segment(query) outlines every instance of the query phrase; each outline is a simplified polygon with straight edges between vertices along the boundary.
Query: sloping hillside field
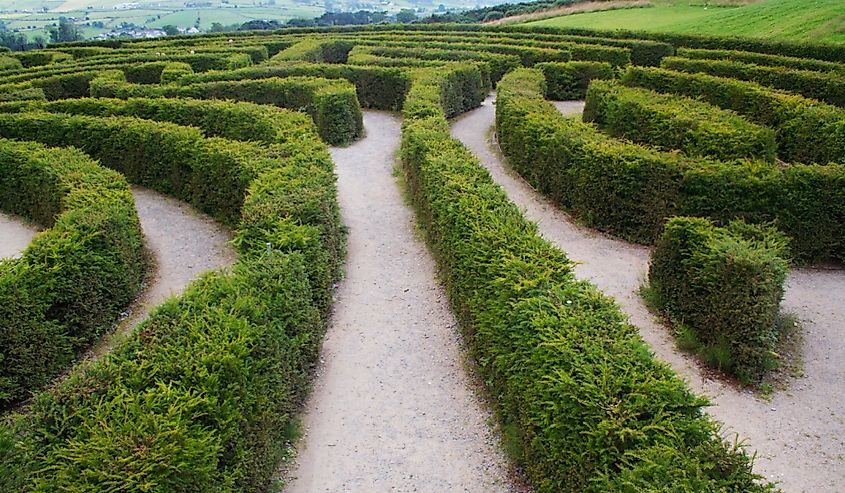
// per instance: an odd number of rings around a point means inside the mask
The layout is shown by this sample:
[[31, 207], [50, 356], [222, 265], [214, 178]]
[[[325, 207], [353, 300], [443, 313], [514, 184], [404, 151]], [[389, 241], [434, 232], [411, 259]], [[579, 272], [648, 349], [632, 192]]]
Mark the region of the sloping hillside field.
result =
[[[840, 334], [845, 315], [845, 47], [671, 34], [647, 40], [610, 32], [456, 25], [381, 25], [364, 28], [308, 29], [60, 45], [34, 52], [0, 54], [0, 230], [18, 235], [24, 222], [40, 230], [27, 247], [0, 261], [0, 483], [1, 491], [315, 491], [760, 492], [845, 490], [845, 345]], [[231, 232], [231, 250], [191, 236], [188, 226], [166, 235], [174, 256], [162, 259], [162, 230], [192, 220], [153, 214], [205, 213], [205, 230]], [[144, 316], [143, 300], [160, 299], [155, 282], [173, 267], [193, 283]]]

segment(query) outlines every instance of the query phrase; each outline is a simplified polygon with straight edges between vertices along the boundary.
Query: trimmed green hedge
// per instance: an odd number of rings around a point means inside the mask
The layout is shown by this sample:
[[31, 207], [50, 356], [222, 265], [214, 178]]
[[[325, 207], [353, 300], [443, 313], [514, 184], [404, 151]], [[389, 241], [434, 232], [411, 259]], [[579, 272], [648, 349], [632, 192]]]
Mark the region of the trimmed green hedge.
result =
[[771, 87], [803, 95], [803, 96], [832, 104], [840, 107], [845, 106], [845, 76], [805, 70], [799, 70], [783, 67], [772, 67], [749, 64], [734, 61], [708, 60], [696, 60], [674, 57], [666, 57], [661, 63], [661, 67], [673, 70], [694, 73], [700, 72], [722, 77], [726, 77], [755, 82]]
[[[521, 445], [523, 464], [537, 492], [591, 492], [630, 491], [631, 483], [682, 491], [772, 491], [772, 487], [756, 485], [749, 457], [721, 442], [716, 424], [701, 411], [707, 400], [695, 396], [668, 366], [655, 360], [648, 347], [612, 301], [588, 283], [575, 280], [567, 257], [538, 236], [536, 226], [526, 220], [465, 147], [449, 137], [448, 124], [434, 92], [427, 89], [438, 82], [423, 76], [414, 83], [406, 103], [401, 154], [412, 195], [443, 274], [450, 300], [508, 433]], [[542, 86], [542, 74], [535, 70], [537, 87]]]
[[464, 62], [468, 61], [487, 62], [490, 67], [490, 83], [495, 83], [506, 73], [522, 65], [519, 56], [488, 53], [483, 52], [459, 50], [427, 49], [423, 50], [411, 48], [369, 46], [367, 52], [375, 55], [393, 58], [450, 61]]
[[694, 59], [723, 60], [731, 60], [740, 62], [766, 66], [776, 66], [797, 69], [832, 73], [841, 76], [845, 76], [845, 64], [812, 59], [783, 56], [731, 50], [711, 50], [683, 48], [677, 50], [676, 55], [681, 58]]
[[46, 102], [34, 102], [0, 103], [0, 113], [38, 110], [53, 113], [98, 116], [131, 116], [144, 119], [198, 127], [206, 136], [221, 137], [233, 140], [278, 143], [301, 137], [316, 137], [315, 131], [309, 117], [302, 113], [250, 103], [208, 100], [153, 98], [131, 98], [126, 100], [102, 98], [81, 98]]
[[679, 150], [690, 156], [707, 156], [719, 159], [759, 158], [774, 163], [777, 148], [774, 131], [768, 128], [751, 123], [731, 111], [720, 109], [707, 103], [680, 96], [660, 94], [646, 89], [630, 88], [611, 81], [594, 81], [588, 88], [583, 116], [584, 122], [595, 122], [615, 136], [626, 138], [639, 143], [653, 145], [667, 151]]
[[845, 48], [841, 44], [798, 42], [771, 40], [761, 38], [723, 37], [708, 35], [622, 30], [604, 30], [585, 28], [538, 28], [531, 26], [523, 26], [525, 30], [581, 35], [591, 37], [654, 40], [670, 43], [677, 48], [685, 47], [706, 49], [729, 50], [735, 50], [804, 58], [811, 58], [836, 62], [845, 63]]
[[354, 86], [345, 80], [334, 80], [306, 77], [273, 78], [250, 80], [206, 82], [184, 86], [159, 86], [137, 85], [106, 77], [100, 77], [91, 83], [91, 97], [114, 97], [124, 99], [132, 97], [153, 98], [157, 97], [231, 100], [273, 105], [283, 108], [303, 109], [311, 115], [322, 138], [330, 145], [348, 144], [363, 133], [363, 118]]
[[82, 153], [72, 149], [50, 149], [37, 144], [0, 140], [0, 209], [23, 216], [49, 229], [39, 234], [19, 259], [0, 261], [0, 314], [3, 335], [0, 342], [0, 409], [8, 408], [43, 388], [97, 338], [113, 327], [122, 312], [138, 292], [146, 268], [140, 224], [134, 208], [134, 201], [126, 181], [117, 173], [103, 168]]
[[511, 74], [499, 84], [497, 100], [497, 132], [502, 150], [515, 170], [586, 224], [633, 241], [653, 244], [659, 237], [666, 219], [673, 216], [709, 217], [722, 224], [738, 218], [754, 223], [772, 221], [791, 238], [793, 255], [802, 260], [845, 259], [845, 165], [800, 165], [780, 166], [758, 161], [722, 162], [704, 159], [689, 159], [675, 153], [664, 153], [604, 135], [592, 125], [565, 118], [548, 102], [542, 99], [542, 72], [522, 69]]
[[304, 39], [289, 47], [272, 57], [271, 62], [296, 61], [305, 61], [313, 63], [336, 63], [343, 64], [347, 62], [348, 55], [355, 44], [348, 41], [339, 39]]
[[26, 134], [80, 146], [139, 182], [190, 201], [237, 228], [235, 244], [241, 255], [231, 274], [212, 273], [193, 283], [182, 297], [165, 303], [120, 346], [94, 364], [82, 366], [56, 388], [38, 397], [29, 413], [0, 429], [0, 483], [14, 490], [103, 490], [112, 488], [116, 477], [121, 489], [183, 492], [258, 491], [267, 489], [308, 386], [343, 257], [344, 235], [340, 222], [330, 156], [314, 132], [280, 144], [263, 145], [202, 138], [195, 129], [126, 118], [102, 118], [34, 114], [0, 115], [3, 133]]
[[693, 331], [702, 344], [706, 360], [735, 375], [744, 383], [756, 382], [772, 363], [779, 336], [778, 321], [779, 309], [788, 268], [787, 251], [788, 239], [775, 229], [732, 221], [726, 228], [717, 228], [708, 219], [677, 217], [669, 220], [651, 255], [648, 280], [658, 308], [675, 322]]
[[740, 113], [758, 124], [769, 126], [775, 129], [779, 156], [786, 161], [826, 164], [830, 162], [845, 163], [845, 109], [763, 87], [755, 83], [701, 74], [692, 74], [655, 68], [630, 67], [621, 79], [623, 84], [651, 89], [659, 92], [679, 94], [702, 99], [714, 105]]
[[546, 85], [546, 98], [553, 100], [568, 100], [585, 99], [587, 92], [587, 88], [591, 80], [598, 79], [614, 79], [615, 71], [609, 63], [603, 62], [577, 62], [536, 64], [536, 68], [542, 71], [545, 77]]
[[260, 79], [278, 77], [308, 76], [330, 79], [345, 79], [355, 85], [359, 101], [363, 107], [382, 110], [399, 110], [410, 86], [410, 78], [405, 70], [383, 67], [363, 67], [354, 65], [338, 64], [274, 63], [271, 67], [266, 65], [223, 72], [214, 71], [183, 77], [177, 82], [181, 85], [189, 85], [197, 83], [230, 80]]
[[184, 77], [195, 74], [193, 70], [189, 64], [181, 62], [167, 62], [161, 72], [159, 79], [159, 83], [164, 84], [170, 84], [175, 83]]

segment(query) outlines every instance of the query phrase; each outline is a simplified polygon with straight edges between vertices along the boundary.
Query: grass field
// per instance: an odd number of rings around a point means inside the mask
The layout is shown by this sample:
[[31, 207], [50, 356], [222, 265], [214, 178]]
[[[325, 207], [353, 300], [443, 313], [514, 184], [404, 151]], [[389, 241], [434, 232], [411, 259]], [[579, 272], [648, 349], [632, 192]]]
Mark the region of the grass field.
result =
[[737, 7], [718, 7], [690, 6], [687, 0], [657, 3], [652, 7], [577, 14], [528, 23], [532, 26], [585, 27], [603, 29], [624, 29], [718, 35], [732, 35], [781, 39], [785, 40], [845, 43], [845, 0], [765, 0], [761, 2]]

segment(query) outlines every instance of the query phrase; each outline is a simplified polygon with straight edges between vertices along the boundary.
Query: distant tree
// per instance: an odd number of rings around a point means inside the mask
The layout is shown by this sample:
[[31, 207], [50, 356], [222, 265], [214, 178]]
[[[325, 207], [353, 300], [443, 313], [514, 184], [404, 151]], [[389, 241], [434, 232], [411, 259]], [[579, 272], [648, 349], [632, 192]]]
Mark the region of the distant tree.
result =
[[83, 36], [81, 31], [75, 24], [64, 17], [59, 17], [59, 22], [57, 27], [53, 27], [49, 29], [50, 42], [66, 42], [77, 41], [83, 39]]
[[174, 36], [179, 34], [178, 28], [174, 25], [173, 25], [167, 24], [169, 25], [165, 25], [160, 28], [164, 31], [167, 36]]
[[500, 11], [491, 11], [484, 16], [483, 22], [488, 22], [498, 20], [503, 18], [504, 14]]
[[226, 27], [220, 23], [218, 22], [212, 22], [211, 26], [209, 31], [213, 33], [225, 32], [226, 31]]
[[396, 21], [400, 23], [411, 23], [417, 19], [417, 15], [413, 10], [409, 9], [403, 9], [396, 14]]
[[0, 20], [0, 31], [7, 31], [7, 27], [5, 22], [2, 20]]
[[439, 4], [437, 8], [437, 12], [445, 12], [446, 10], [445, 5], [441, 3], [442, 4]]

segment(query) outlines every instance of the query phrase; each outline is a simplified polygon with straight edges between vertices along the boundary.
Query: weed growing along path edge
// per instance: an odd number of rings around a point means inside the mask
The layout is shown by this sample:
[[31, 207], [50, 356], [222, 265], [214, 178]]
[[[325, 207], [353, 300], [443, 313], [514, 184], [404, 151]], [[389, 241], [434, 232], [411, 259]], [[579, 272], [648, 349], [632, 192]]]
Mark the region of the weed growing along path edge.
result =
[[[787, 391], [776, 393], [771, 401], [762, 400], [750, 391], [739, 390], [702, 372], [691, 358], [675, 349], [674, 339], [646, 308], [638, 294], [638, 290], [647, 273], [650, 248], [607, 237], [592, 230], [578, 226], [562, 211], [506, 167], [501, 157], [487, 138], [488, 130], [495, 124], [495, 111], [492, 98], [488, 98], [481, 107], [458, 119], [452, 127], [452, 135], [470, 149], [490, 171], [495, 181], [506, 190], [511, 200], [524, 210], [527, 218], [537, 223], [542, 235], [562, 249], [576, 262], [575, 276], [589, 280], [607, 294], [614, 297], [661, 361], [667, 361], [690, 385], [696, 392], [708, 396], [714, 404], [707, 411], [725, 425], [726, 437], [736, 433], [749, 439], [751, 448], [757, 451], [756, 471], [770, 480], [780, 482], [785, 493], [796, 493], [806, 491], [839, 491], [845, 488], [845, 468], [841, 467], [845, 451], [845, 371], [840, 363], [845, 357], [845, 345], [841, 337], [841, 329], [845, 323], [845, 305], [841, 302], [845, 288], [845, 270], [797, 269], [788, 279], [783, 307], [786, 312], [798, 314], [804, 324], [805, 342], [804, 353], [806, 377], [793, 381]], [[584, 103], [564, 102], [556, 105], [564, 114], [577, 115]]]
[[292, 477], [287, 492], [347, 491], [492, 492], [517, 491], [509, 484], [507, 464], [487, 423], [492, 417], [473, 392], [465, 368], [460, 338], [443, 289], [436, 280], [435, 264], [421, 239], [416, 236], [412, 209], [405, 203], [392, 171], [400, 137], [400, 123], [394, 115], [378, 112], [365, 112], [366, 138], [346, 148], [332, 148], [338, 179], [338, 196], [344, 222], [349, 228], [346, 275], [337, 292], [332, 320], [322, 349], [322, 364], [304, 418], [305, 437], [300, 441], [298, 461], [288, 475]]

